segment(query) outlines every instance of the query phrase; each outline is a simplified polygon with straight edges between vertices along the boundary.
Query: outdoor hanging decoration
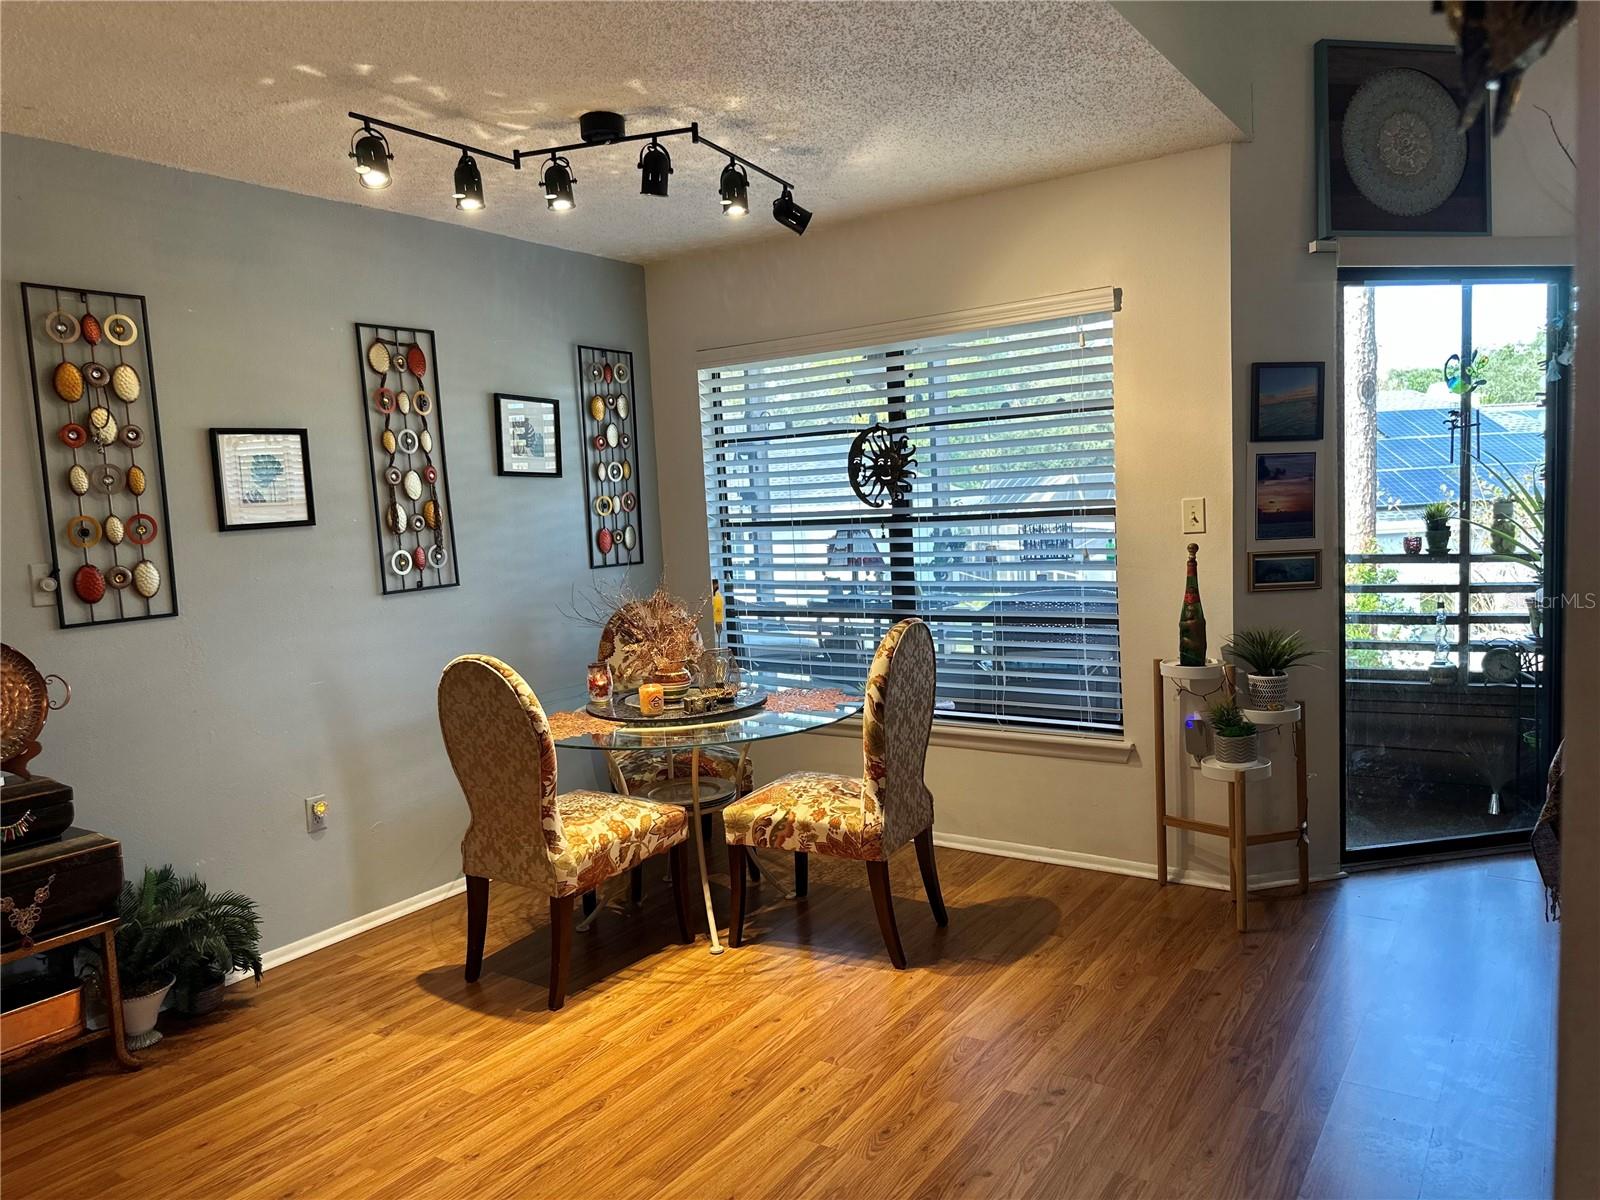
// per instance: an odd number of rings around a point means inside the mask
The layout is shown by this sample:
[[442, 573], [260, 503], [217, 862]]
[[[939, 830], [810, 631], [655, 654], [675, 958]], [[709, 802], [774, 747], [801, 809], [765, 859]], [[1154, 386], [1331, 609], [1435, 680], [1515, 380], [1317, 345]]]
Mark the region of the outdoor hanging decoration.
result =
[[912, 479], [916, 476], [916, 459], [908, 438], [896, 435], [883, 424], [875, 424], [857, 435], [851, 443], [847, 463], [850, 483], [857, 497], [868, 506], [878, 508], [891, 501], [899, 504], [909, 493]]

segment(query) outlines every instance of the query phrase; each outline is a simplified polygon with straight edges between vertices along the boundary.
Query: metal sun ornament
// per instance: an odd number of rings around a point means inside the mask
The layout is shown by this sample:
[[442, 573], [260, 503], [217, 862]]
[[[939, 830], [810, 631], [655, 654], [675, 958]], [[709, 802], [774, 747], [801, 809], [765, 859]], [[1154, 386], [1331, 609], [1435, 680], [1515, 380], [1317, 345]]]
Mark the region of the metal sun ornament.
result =
[[875, 424], [857, 435], [852, 442], [848, 456], [848, 474], [853, 491], [864, 504], [878, 509], [891, 500], [898, 504], [909, 493], [912, 479], [916, 477], [916, 459], [908, 438], [896, 435], [883, 424]]

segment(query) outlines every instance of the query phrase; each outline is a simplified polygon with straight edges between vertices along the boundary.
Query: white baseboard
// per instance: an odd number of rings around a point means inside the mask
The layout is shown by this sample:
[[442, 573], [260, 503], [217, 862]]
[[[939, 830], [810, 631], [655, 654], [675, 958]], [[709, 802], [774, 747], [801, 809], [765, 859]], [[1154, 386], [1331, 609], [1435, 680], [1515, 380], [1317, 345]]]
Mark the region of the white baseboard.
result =
[[[449, 882], [267, 952], [263, 956], [262, 970], [266, 971], [332, 945], [465, 891], [465, 877], [459, 877]], [[252, 977], [249, 972], [234, 972], [228, 979], [229, 985]]]
[[[1026, 860], [1149, 879], [1157, 877], [1154, 864], [1045, 847], [944, 833], [935, 830], [935, 845], [996, 856]], [[1177, 870], [1169, 867], [1168, 876], [1170, 882], [1227, 891], [1229, 886], [1227, 877], [1217, 873], [1192, 869]], [[1252, 874], [1249, 881], [1252, 888], [1276, 887], [1297, 884], [1299, 878], [1292, 872], [1276, 872], [1268, 874]], [[1311, 876], [1312, 882], [1343, 878], [1344, 871]]]

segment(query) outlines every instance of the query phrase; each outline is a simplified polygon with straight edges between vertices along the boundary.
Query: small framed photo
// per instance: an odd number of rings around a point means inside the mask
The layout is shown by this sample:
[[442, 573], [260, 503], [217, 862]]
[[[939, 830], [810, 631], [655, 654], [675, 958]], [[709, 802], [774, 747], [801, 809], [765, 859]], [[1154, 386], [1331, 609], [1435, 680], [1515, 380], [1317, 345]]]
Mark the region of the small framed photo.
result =
[[1282, 363], [1253, 363], [1251, 381], [1251, 440], [1260, 442], [1313, 441], [1323, 438], [1325, 364], [1321, 362], [1286, 362]]
[[1316, 453], [1307, 452], [1273, 452], [1256, 454], [1255, 533], [1257, 541], [1306, 540], [1316, 537]]
[[1249, 591], [1315, 590], [1321, 587], [1320, 567], [1322, 551], [1249, 552]]
[[558, 403], [553, 399], [496, 393], [493, 397], [497, 438], [497, 471], [501, 476], [558, 477], [562, 475]]
[[210, 429], [210, 435], [219, 530], [225, 531], [315, 525], [313, 493], [307, 429]]

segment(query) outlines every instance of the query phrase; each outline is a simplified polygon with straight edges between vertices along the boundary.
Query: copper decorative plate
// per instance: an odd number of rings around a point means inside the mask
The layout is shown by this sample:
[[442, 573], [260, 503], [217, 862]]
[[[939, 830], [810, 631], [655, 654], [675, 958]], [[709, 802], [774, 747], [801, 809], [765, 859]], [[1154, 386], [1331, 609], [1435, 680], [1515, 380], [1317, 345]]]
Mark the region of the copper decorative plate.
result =
[[[49, 712], [65, 706], [71, 699], [71, 689], [59, 675], [42, 675], [29, 659], [9, 645], [0, 645], [0, 759], [8, 763], [35, 743], [43, 728]], [[48, 683], [53, 680], [60, 682], [67, 693], [60, 704], [51, 703], [48, 693]]]

